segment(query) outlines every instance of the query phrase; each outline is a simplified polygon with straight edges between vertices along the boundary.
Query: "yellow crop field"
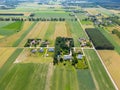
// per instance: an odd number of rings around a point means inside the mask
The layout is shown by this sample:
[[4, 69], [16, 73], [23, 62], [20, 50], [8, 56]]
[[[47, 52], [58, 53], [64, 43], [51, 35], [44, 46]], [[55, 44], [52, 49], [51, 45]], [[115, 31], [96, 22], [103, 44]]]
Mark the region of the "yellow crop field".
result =
[[19, 45], [20, 46], [24, 46], [25, 42], [29, 39], [32, 38], [30, 39], [37, 38], [42, 38], [40, 39], [44, 38], [44, 34], [45, 34], [49, 25], [49, 22], [38, 22], [33, 28], [22, 41]]
[[120, 68], [119, 70], [120, 66], [120, 55], [114, 51], [108, 50], [104, 50], [102, 51], [98, 51], [103, 60], [103, 61], [111, 75], [113, 79], [117, 85], [120, 90]]
[[60, 36], [63, 37], [68, 37], [69, 36], [67, 32], [68, 32], [66, 27], [65, 22], [57, 22], [55, 28], [54, 39], [57, 39], [55, 38]]
[[2, 67], [7, 60], [15, 50], [15, 48], [0, 48], [0, 52], [1, 50], [0, 55], [0, 69]]

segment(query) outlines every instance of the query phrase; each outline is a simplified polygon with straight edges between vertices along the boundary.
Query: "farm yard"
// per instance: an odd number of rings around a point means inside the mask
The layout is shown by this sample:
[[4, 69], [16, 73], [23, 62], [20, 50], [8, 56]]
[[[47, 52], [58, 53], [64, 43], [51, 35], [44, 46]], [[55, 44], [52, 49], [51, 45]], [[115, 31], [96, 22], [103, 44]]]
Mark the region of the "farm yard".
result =
[[[119, 25], [116, 24], [107, 27], [97, 26], [89, 15], [96, 15], [100, 13], [103, 15], [96, 19], [99, 19], [109, 17], [113, 14], [113, 10], [108, 10], [101, 7], [93, 8], [83, 8], [79, 6], [69, 7], [64, 6], [60, 5], [43, 5], [36, 3], [29, 3], [25, 2], [19, 4], [13, 9], [0, 10], [0, 18], [4, 18], [6, 20], [0, 19], [0, 75], [0, 90], [34, 90], [32, 89], [39, 90], [116, 90], [116, 88], [108, 74], [103, 64], [104, 63], [106, 67], [119, 89], [120, 89], [120, 76], [118, 72], [120, 72], [119, 68], [120, 48], [119, 38], [116, 34], [112, 34], [114, 28], [119, 31]], [[6, 18], [10, 18], [7, 22]], [[111, 48], [113, 50], [106, 50]], [[101, 57], [103, 62], [101, 64]], [[96, 50], [97, 48], [102, 50]]]

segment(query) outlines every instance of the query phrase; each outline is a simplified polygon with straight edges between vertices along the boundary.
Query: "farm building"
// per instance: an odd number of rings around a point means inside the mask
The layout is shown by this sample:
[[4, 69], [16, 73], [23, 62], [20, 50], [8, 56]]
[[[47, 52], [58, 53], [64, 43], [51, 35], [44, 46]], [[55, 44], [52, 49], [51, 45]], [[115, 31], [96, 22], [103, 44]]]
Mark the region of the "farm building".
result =
[[72, 58], [72, 56], [70, 55], [64, 55], [63, 59], [66, 60], [71, 60]]
[[78, 54], [77, 59], [82, 59], [83, 57], [83, 55], [82, 54]]
[[49, 53], [50, 52], [54, 52], [54, 48], [48, 48]]
[[44, 52], [44, 49], [43, 48], [40, 48], [39, 52], [42, 52], [40, 53]]

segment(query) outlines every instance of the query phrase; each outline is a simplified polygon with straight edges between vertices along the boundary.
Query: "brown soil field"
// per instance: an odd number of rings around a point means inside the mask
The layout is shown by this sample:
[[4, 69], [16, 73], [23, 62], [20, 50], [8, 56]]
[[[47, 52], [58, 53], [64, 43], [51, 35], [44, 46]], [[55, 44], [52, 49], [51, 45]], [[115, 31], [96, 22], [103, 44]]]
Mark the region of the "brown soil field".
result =
[[27, 40], [31, 38], [31, 39], [36, 38], [42, 38], [40, 39], [44, 38], [44, 34], [46, 33], [47, 29], [48, 25], [49, 27], [49, 22], [38, 22], [33, 28], [31, 31], [31, 32], [28, 33], [28, 34], [22, 41], [19, 45], [20, 46], [24, 46]]
[[15, 50], [15, 48], [0, 48], [0, 69], [2, 67], [7, 60]]
[[20, 38], [21, 35], [31, 26], [33, 22], [26, 21], [26, 23], [25, 21], [21, 31], [12, 35], [5, 38], [0, 41], [0, 46], [4, 47], [5, 46], [12, 46], [15, 41], [19, 38]]
[[120, 56], [117, 52], [110, 50], [101, 50], [103, 51], [100, 50], [98, 51], [104, 63], [107, 68], [113, 79], [117, 85], [120, 90]]
[[68, 32], [65, 24], [67, 23], [64, 22], [57, 22], [55, 28], [54, 39], [57, 39], [55, 38], [60, 36], [63, 37], [69, 37], [69, 33]]

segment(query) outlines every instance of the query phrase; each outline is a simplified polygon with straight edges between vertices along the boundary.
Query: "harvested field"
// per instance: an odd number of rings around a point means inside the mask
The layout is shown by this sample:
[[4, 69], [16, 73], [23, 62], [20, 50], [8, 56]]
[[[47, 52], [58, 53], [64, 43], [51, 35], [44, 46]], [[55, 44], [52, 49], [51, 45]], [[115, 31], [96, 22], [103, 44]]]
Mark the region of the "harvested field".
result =
[[19, 45], [20, 46], [24, 46], [26, 41], [31, 38], [31, 39], [35, 38], [39, 38], [43, 39], [49, 25], [49, 22], [38, 22], [33, 28], [22, 41]]
[[117, 52], [109, 50], [104, 50], [102, 51], [98, 51], [100, 55], [101, 56], [103, 61], [107, 68], [113, 79], [117, 85], [120, 90], [120, 56]]
[[65, 23], [66, 22], [57, 22], [55, 28], [54, 39], [55, 41], [56, 37], [60, 37], [58, 36], [64, 37], [68, 37], [67, 29]]
[[0, 48], [0, 69], [2, 67], [7, 60], [15, 50], [15, 48]]
[[0, 40], [0, 46], [12, 46], [13, 43], [18, 39], [19, 39], [20, 36], [31, 26], [33, 22], [26, 21], [25, 23], [24, 21], [24, 24], [20, 32], [14, 34], [14, 35], [7, 37], [4, 38]]

